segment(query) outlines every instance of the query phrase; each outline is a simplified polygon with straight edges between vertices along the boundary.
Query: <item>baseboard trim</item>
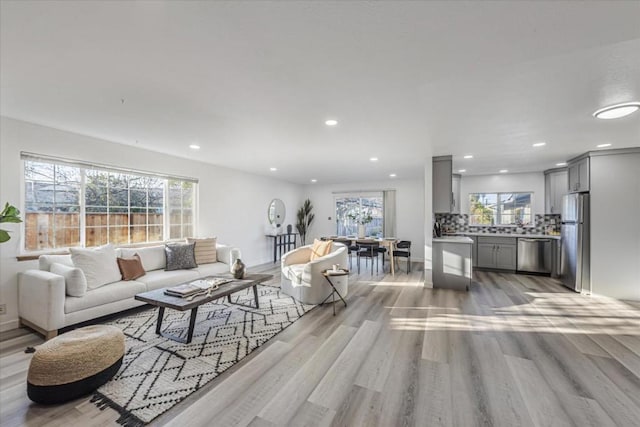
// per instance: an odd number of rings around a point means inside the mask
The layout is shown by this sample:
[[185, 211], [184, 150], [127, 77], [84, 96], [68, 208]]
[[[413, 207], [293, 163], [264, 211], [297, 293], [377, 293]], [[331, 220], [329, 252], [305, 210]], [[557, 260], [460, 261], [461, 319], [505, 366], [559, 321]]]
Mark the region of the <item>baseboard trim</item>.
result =
[[19, 328], [19, 320], [17, 319], [13, 319], [8, 321], [2, 322], [0, 324], [0, 332], [5, 332]]

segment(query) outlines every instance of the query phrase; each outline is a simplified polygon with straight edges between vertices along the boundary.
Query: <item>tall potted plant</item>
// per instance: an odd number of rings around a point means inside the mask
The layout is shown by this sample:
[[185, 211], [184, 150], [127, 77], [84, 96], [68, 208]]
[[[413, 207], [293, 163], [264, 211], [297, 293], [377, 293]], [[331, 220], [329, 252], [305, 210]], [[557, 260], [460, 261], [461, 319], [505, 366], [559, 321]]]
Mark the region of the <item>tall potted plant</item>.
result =
[[306, 236], [313, 221], [315, 216], [312, 212], [313, 206], [310, 199], [306, 199], [303, 204], [301, 208], [297, 212], [297, 222], [296, 226], [297, 230], [300, 235], [301, 243], [302, 245], [306, 244]]
[[[19, 216], [21, 212], [16, 208], [8, 203], [7, 202], [4, 208], [0, 214], [0, 223], [21, 223], [22, 221]], [[10, 236], [8, 231], [0, 228], [0, 244], [10, 240]]]

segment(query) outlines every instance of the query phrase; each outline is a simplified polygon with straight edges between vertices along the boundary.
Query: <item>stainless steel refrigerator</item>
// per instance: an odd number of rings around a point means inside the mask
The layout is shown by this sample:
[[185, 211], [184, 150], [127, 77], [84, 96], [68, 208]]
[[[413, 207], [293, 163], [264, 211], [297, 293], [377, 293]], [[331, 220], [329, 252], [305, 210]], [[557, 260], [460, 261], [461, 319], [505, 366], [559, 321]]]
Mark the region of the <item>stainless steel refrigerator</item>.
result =
[[591, 291], [590, 280], [590, 248], [589, 193], [573, 193], [563, 196], [561, 224], [561, 273], [560, 278], [565, 286], [577, 292]]

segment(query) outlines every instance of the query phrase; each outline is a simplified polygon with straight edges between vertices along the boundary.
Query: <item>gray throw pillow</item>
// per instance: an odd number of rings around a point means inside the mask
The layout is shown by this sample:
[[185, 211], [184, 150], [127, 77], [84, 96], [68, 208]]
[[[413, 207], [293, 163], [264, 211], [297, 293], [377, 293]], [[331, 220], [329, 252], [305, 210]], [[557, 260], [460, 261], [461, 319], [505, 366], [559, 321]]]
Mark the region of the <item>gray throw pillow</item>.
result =
[[195, 243], [193, 244], [165, 244], [166, 266], [165, 271], [170, 271], [182, 269], [189, 269], [198, 267], [195, 261]]

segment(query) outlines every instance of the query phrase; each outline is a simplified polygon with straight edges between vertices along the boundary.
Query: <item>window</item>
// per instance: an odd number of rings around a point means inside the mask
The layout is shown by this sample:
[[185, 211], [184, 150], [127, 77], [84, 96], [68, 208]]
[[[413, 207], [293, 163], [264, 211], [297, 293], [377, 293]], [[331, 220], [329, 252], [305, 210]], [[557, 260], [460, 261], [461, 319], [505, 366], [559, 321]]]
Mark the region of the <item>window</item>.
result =
[[336, 210], [336, 221], [337, 225], [336, 234], [342, 236], [358, 235], [358, 228], [359, 224], [365, 225], [365, 236], [377, 236], [382, 237], [383, 233], [384, 223], [383, 195], [381, 193], [371, 193], [364, 195], [357, 195], [359, 194], [339, 196], [335, 198]]
[[33, 251], [82, 245], [89, 247], [108, 243], [123, 244], [150, 242], [194, 236], [194, 217], [196, 182], [192, 180], [165, 177], [79, 164], [60, 162], [23, 155], [25, 179], [25, 251]]
[[532, 193], [473, 193], [469, 195], [470, 203], [470, 225], [507, 225], [526, 226], [532, 224], [532, 208], [531, 203], [532, 197]]

